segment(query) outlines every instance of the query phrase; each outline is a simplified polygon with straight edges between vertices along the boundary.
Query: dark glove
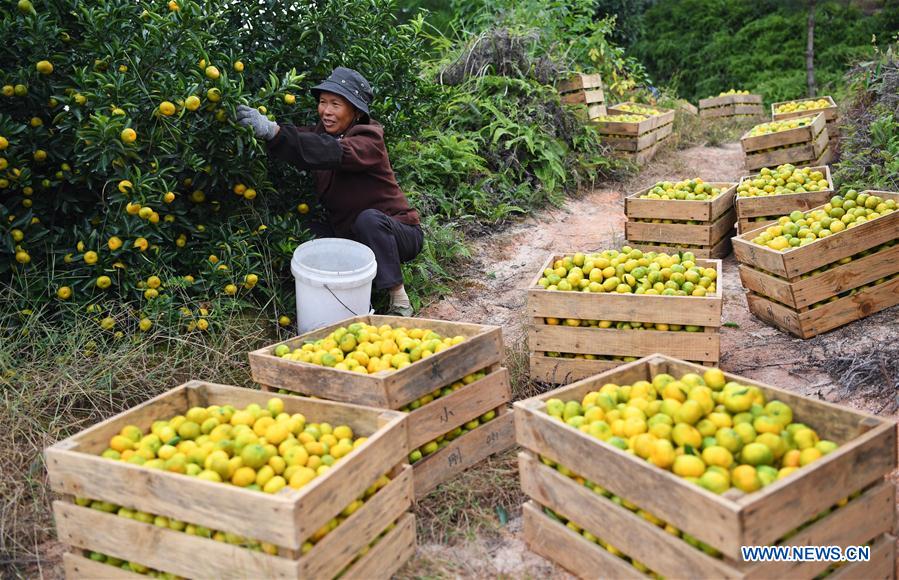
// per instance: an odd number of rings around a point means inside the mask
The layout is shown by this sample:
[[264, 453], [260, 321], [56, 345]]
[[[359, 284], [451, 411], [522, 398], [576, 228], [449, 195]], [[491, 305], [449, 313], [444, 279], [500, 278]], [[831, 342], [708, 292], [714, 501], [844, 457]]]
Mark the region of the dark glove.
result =
[[242, 126], [247, 127], [252, 127], [256, 138], [268, 140], [272, 139], [277, 133], [279, 128], [278, 124], [268, 119], [256, 109], [243, 105], [238, 105], [236, 121]]

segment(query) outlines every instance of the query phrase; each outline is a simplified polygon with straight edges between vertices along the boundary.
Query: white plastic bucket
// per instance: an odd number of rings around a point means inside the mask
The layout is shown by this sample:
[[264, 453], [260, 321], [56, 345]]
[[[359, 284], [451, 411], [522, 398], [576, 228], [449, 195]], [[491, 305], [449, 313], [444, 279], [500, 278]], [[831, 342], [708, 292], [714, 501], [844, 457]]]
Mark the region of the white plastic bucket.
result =
[[338, 238], [322, 238], [303, 243], [294, 252], [291, 263], [291, 271], [295, 279], [298, 332], [304, 333], [346, 318], [370, 314], [371, 283], [377, 273], [377, 264], [374, 254], [370, 248], [355, 241]]

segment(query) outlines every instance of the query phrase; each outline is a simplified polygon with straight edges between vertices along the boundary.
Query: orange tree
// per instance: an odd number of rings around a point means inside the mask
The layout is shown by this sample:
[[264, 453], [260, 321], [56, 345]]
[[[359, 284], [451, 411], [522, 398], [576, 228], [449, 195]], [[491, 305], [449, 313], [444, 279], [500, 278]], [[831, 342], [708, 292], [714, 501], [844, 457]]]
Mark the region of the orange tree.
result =
[[272, 1], [249, 3], [226, 0], [137, 2], [133, 0], [2, 0], [0, 63], [0, 284], [26, 314], [38, 305], [57, 313], [86, 307], [108, 330], [148, 329], [157, 324], [203, 330], [215, 324], [216, 312], [251, 305], [272, 305], [275, 312], [290, 312], [288, 261], [292, 250], [306, 238], [303, 213], [315, 205], [307, 177], [282, 164], [268, 164], [263, 146], [233, 121], [236, 104], [249, 104], [280, 120], [311, 122], [314, 105], [307, 88], [337, 65], [354, 66], [379, 88], [374, 109], [395, 135], [411, 135], [419, 125], [415, 104], [428, 89], [418, 77], [421, 20], [395, 25], [392, 0]]

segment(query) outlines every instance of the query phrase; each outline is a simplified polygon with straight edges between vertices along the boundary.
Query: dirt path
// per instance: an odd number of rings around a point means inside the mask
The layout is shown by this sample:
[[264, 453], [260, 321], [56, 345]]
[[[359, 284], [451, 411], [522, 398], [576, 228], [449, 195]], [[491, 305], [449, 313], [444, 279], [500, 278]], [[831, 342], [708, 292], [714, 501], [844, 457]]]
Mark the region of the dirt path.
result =
[[[624, 196], [665, 178], [699, 176], [707, 180], [735, 180], [744, 174], [739, 143], [732, 143], [717, 147], [697, 147], [663, 154], [629, 182], [595, 190], [558, 208], [541, 211], [496, 235], [473, 240], [470, 274], [459, 280], [449, 296], [425, 308], [420, 315], [424, 317], [501, 325], [508, 349], [520, 348], [525, 332], [526, 286], [551, 252], [582, 251], [619, 247], [624, 241]], [[807, 395], [899, 419], [897, 380], [899, 370], [899, 314], [896, 307], [808, 341], [799, 340], [754, 318], [749, 312], [733, 256], [724, 261], [724, 320], [737, 326], [723, 328], [721, 368]], [[439, 575], [473, 577], [504, 575], [512, 577], [566, 577], [565, 572], [527, 550], [522, 541], [520, 517], [513, 517], [508, 525], [456, 545], [424, 544], [407, 570], [434, 570]], [[846, 382], [862, 385], [852, 392], [840, 386]]]

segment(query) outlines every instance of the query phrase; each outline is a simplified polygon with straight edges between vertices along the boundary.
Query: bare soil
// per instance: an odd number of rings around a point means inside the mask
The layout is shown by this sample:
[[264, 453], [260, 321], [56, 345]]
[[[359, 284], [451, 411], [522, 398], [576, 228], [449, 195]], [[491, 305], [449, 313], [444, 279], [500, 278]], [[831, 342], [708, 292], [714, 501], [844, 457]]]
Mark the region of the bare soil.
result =
[[[708, 180], [735, 180], [744, 174], [740, 144], [730, 143], [717, 147], [701, 146], [663, 153], [631, 180], [600, 188], [570, 201], [563, 206], [538, 212], [497, 234], [472, 240], [472, 261], [467, 275], [457, 281], [452, 294], [422, 309], [422, 317], [501, 325], [508, 352], [521, 351], [526, 329], [526, 288], [550, 252], [585, 251], [619, 247], [624, 243], [624, 196], [664, 179], [698, 177]], [[730, 256], [723, 263], [725, 300], [722, 321], [734, 325], [722, 328], [722, 356], [720, 365], [723, 369], [807, 395], [895, 419], [899, 417], [899, 308], [895, 307], [809, 340], [800, 340], [750, 315], [734, 258]], [[443, 576], [473, 578], [499, 575], [518, 578], [569, 577], [562, 569], [528, 551], [522, 540], [520, 509], [507, 524], [477, 531], [451, 545], [424, 542], [415, 558], [403, 569], [403, 577]]]

